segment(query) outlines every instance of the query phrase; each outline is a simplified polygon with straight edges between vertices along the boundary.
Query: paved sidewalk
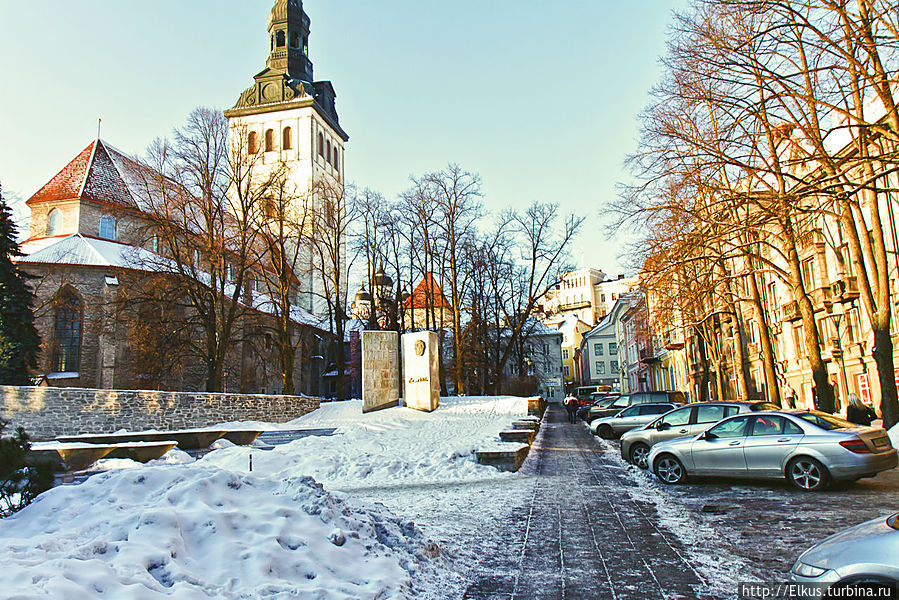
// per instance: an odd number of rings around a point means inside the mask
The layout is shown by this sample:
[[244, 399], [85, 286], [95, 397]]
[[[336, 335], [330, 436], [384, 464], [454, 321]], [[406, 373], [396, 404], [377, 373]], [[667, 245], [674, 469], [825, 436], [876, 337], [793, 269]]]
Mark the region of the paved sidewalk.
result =
[[532, 481], [529, 498], [522, 499], [521, 506], [512, 506], [504, 527], [496, 536], [478, 537], [478, 545], [483, 545], [480, 559], [464, 597], [474, 599], [587, 598], [605, 599], [702, 598], [703, 578], [688, 560], [683, 547], [671, 532], [660, 525], [653, 504], [632, 500], [625, 488], [636, 484], [623, 471], [619, 463], [606, 453], [582, 425], [568, 425], [564, 409], [551, 404], [522, 474]]

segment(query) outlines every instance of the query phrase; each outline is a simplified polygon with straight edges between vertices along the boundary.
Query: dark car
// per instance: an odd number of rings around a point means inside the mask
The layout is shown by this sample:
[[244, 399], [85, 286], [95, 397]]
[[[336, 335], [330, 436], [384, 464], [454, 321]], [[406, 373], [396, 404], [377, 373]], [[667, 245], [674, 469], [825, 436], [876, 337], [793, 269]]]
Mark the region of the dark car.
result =
[[588, 413], [587, 419], [589, 423], [595, 419], [614, 415], [623, 409], [636, 404], [657, 403], [670, 403], [676, 405], [682, 405], [686, 403], [686, 398], [683, 392], [677, 391], [665, 391], [661, 392], [639, 392], [620, 396], [615, 402], [608, 406], [604, 407], [593, 407]]
[[582, 420], [587, 420], [589, 410], [594, 407], [603, 408], [610, 406], [619, 397], [616, 395], [612, 396], [608, 395], [598, 395], [594, 394], [595, 399], [588, 404], [579, 408], [576, 415]]

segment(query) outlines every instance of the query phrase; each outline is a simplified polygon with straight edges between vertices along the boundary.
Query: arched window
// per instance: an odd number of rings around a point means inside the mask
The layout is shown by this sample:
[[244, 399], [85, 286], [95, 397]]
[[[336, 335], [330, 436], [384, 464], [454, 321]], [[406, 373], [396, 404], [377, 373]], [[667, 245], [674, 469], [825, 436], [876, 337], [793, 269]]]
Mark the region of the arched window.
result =
[[116, 221], [114, 217], [110, 215], [106, 215], [100, 218], [100, 232], [99, 234], [101, 238], [114, 241], [116, 238]]
[[82, 333], [82, 305], [78, 297], [71, 290], [66, 289], [59, 294], [56, 301], [54, 325], [54, 337], [52, 361], [52, 371], [59, 373], [78, 372], [79, 368]]
[[318, 138], [318, 152], [321, 157], [324, 157], [324, 138], [322, 133], [319, 133]]
[[338, 149], [336, 145], [334, 148], [333, 165], [335, 169], [339, 171], [338, 153]]
[[254, 130], [248, 134], [248, 152], [251, 154], [255, 154], [259, 152], [259, 146], [258, 135]]
[[292, 149], [292, 131], [291, 127], [285, 127], [283, 131], [282, 140], [282, 149], [287, 150]]
[[327, 143], [327, 148], [325, 156], [326, 161], [330, 163], [331, 163], [331, 158], [332, 154], [331, 149], [331, 143], [329, 140]]
[[277, 47], [281, 47], [285, 46], [285, 35], [284, 31], [278, 31], [276, 35], [276, 43]]
[[290, 42], [290, 46], [293, 48], [298, 48], [299, 46], [299, 35], [297, 32], [293, 32], [292, 34], [291, 32]]
[[48, 220], [47, 235], [57, 235], [61, 233], [63, 225], [63, 215], [61, 210], [53, 208], [48, 215]]
[[275, 147], [275, 143], [274, 132], [272, 129], [267, 129], [265, 135], [265, 151], [270, 152], [274, 151]]

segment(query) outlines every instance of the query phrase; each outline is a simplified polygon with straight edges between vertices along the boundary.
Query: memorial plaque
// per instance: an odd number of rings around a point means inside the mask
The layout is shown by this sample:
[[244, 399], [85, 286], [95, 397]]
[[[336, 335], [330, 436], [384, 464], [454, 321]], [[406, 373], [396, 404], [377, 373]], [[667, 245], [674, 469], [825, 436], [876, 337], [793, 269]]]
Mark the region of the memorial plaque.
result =
[[406, 406], [418, 410], [430, 412], [436, 409], [439, 404], [439, 371], [438, 351], [439, 335], [434, 332], [425, 331], [403, 335], [403, 368], [404, 402]]
[[400, 389], [398, 333], [389, 331], [362, 331], [362, 387], [363, 413], [370, 412], [387, 408], [397, 406], [400, 394]]

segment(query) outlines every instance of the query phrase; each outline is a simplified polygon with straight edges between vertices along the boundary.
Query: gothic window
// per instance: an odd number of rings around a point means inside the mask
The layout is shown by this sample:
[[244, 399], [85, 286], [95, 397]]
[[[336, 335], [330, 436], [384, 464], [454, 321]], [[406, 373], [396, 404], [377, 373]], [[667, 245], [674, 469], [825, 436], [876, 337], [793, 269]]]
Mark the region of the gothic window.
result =
[[318, 152], [320, 156], [324, 157], [324, 138], [322, 133], [319, 133], [318, 138]]
[[284, 47], [285, 45], [285, 35], [284, 31], [278, 31], [276, 35], [276, 43], [277, 47]]
[[100, 218], [100, 237], [109, 240], [116, 240], [116, 221], [114, 217], [109, 215], [106, 215]]
[[47, 235], [58, 235], [62, 229], [63, 213], [58, 209], [52, 209], [49, 214], [48, 219], [48, 224]]
[[294, 32], [291, 35], [290, 42], [290, 46], [293, 48], [298, 48], [299, 46], [299, 37], [298, 33]]
[[259, 152], [259, 142], [257, 132], [253, 131], [248, 134], [248, 152], [251, 154], [255, 154]]
[[292, 149], [292, 131], [291, 127], [285, 127], [283, 131], [282, 149], [288, 150]]
[[70, 290], [66, 289], [59, 294], [56, 301], [56, 308], [54, 326], [54, 339], [52, 361], [52, 370], [59, 373], [78, 372], [79, 368], [82, 331], [82, 311], [80, 299]]
[[268, 129], [265, 134], [265, 151], [270, 152], [274, 151], [275, 147], [275, 143], [274, 132], [272, 129]]

